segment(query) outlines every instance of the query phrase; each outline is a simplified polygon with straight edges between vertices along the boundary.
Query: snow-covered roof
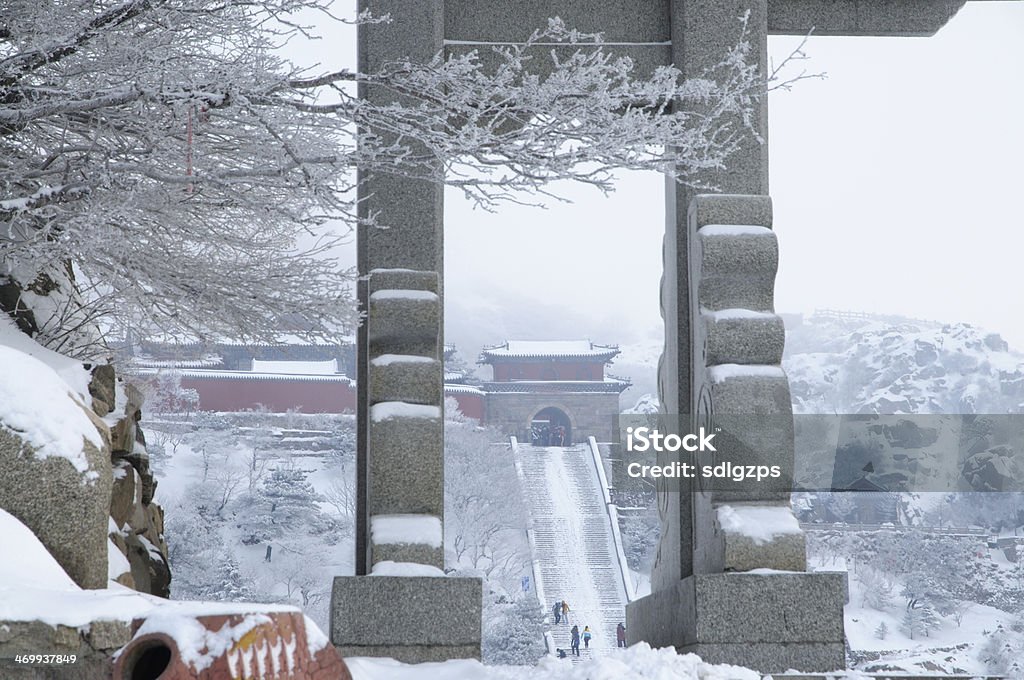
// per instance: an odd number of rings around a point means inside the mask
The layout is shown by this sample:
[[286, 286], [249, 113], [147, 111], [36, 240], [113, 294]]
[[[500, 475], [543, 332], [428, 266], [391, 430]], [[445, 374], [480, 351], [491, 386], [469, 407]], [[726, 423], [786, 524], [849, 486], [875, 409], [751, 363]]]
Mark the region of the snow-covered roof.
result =
[[479, 388], [473, 386], [462, 384], [444, 384], [444, 390], [445, 394], [469, 394], [484, 395], [485, 393]]
[[479, 362], [486, 363], [504, 359], [589, 359], [609, 361], [619, 353], [618, 346], [599, 345], [587, 340], [549, 340], [545, 341], [523, 340], [509, 340], [503, 344], [483, 349]]
[[336, 359], [321, 361], [293, 361], [283, 360], [279, 361], [252, 359], [252, 372], [298, 375], [333, 375], [338, 373], [338, 363]]
[[[327, 375], [313, 374], [296, 374], [261, 372], [221, 370], [182, 369], [171, 369], [182, 378], [202, 380], [207, 379], [225, 379], [249, 381], [309, 382], [343, 382], [354, 385], [356, 381], [343, 374], [331, 374]], [[157, 375], [161, 369], [145, 368], [140, 368], [133, 372], [139, 376]]]
[[294, 333], [277, 334], [273, 342], [221, 337], [216, 337], [205, 340], [185, 335], [155, 334], [140, 338], [136, 341], [144, 345], [160, 346], [180, 348], [191, 347], [330, 347], [355, 344], [355, 337], [350, 335], [340, 335], [334, 338], [316, 338]]
[[130, 361], [131, 365], [146, 368], [211, 368], [223, 366], [223, 358], [219, 356], [207, 356], [196, 359], [157, 359], [147, 356], [142, 357], [133, 357]]

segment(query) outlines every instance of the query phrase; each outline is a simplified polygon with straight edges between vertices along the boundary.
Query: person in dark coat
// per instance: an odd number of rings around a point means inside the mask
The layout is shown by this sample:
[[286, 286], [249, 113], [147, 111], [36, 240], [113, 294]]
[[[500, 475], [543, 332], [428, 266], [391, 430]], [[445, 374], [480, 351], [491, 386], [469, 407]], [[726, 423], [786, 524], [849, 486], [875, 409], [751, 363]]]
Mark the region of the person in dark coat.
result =
[[562, 611], [561, 601], [556, 601], [554, 605], [552, 610], [554, 615], [554, 623], [558, 625], [561, 621], [561, 609]]
[[620, 622], [617, 626], [616, 633], [617, 643], [617, 647], [624, 648], [626, 647], [626, 630], [624, 625]]
[[580, 635], [579, 630], [577, 625], [574, 625], [571, 630], [571, 648], [574, 655], [580, 656]]

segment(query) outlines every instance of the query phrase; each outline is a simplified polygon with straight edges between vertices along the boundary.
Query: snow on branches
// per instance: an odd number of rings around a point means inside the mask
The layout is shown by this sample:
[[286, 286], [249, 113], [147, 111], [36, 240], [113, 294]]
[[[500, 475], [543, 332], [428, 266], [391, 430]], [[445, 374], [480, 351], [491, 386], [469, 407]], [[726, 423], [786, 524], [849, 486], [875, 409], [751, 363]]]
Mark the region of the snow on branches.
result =
[[[614, 169], [655, 169], [691, 182], [701, 170], [722, 167], [742, 136], [752, 134], [751, 111], [764, 86], [744, 42], [723, 54], [723, 61], [703, 79], [684, 80], [673, 67], [638, 76], [631, 61], [602, 50], [599, 36], [579, 34], [555, 19], [520, 44], [439, 56], [427, 64], [391, 63], [374, 73], [296, 65], [282, 56], [281, 45], [312, 34], [297, 16], [333, 17], [325, 0], [0, 0], [0, 279], [24, 289], [56, 271], [70, 271], [78, 302], [93, 310], [80, 316], [147, 330], [268, 339], [276, 329], [302, 327], [319, 334], [342, 331], [353, 323], [349, 286], [354, 273], [339, 268], [329, 256], [356, 223], [356, 169], [426, 179], [458, 187], [484, 208], [546, 191], [551, 182], [569, 179], [610, 190]], [[384, 19], [361, 16], [357, 23]]]

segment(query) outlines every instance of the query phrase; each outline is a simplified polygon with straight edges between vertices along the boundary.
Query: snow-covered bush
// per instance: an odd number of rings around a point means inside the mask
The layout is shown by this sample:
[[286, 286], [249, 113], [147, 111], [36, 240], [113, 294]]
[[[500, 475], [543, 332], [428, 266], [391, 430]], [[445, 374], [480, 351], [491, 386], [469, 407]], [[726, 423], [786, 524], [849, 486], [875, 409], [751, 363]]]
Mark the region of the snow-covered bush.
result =
[[661, 524], [656, 505], [656, 498], [653, 494], [637, 494], [630, 497], [634, 503], [638, 498], [643, 504], [640, 510], [619, 513], [619, 520], [624, 552], [630, 569], [639, 572], [648, 572], [653, 562], [661, 532]]
[[525, 596], [511, 601], [504, 598], [485, 598], [482, 637], [482, 656], [485, 664], [517, 665], [534, 665], [546, 652], [543, 640], [543, 616], [535, 598]]
[[445, 532], [447, 563], [454, 566], [478, 570], [488, 579], [500, 584], [502, 589], [510, 591], [517, 587], [521, 576], [530, 563], [529, 547], [525, 535], [528, 522], [528, 512], [510, 451], [506, 445], [494, 445], [502, 439], [495, 431], [477, 426], [473, 421], [445, 423]]
[[[293, 424], [305, 427], [310, 440], [307, 450], [291, 451], [292, 441], [279, 435], [288, 418], [282, 414], [249, 412], [234, 414], [197, 414], [193, 419], [194, 431], [185, 434], [177, 452], [167, 454], [161, 486], [179, 490], [168, 505], [165, 530], [173, 575], [172, 596], [176, 599], [241, 600], [292, 604], [300, 607], [321, 626], [327, 626], [330, 579], [351, 569], [352, 542], [341, 540], [352, 535], [351, 506], [332, 496], [332, 491], [354, 493], [354, 476], [344, 474], [354, 460], [353, 418], [346, 416], [292, 416]], [[335, 445], [349, 448], [336, 451], [328, 450]]]

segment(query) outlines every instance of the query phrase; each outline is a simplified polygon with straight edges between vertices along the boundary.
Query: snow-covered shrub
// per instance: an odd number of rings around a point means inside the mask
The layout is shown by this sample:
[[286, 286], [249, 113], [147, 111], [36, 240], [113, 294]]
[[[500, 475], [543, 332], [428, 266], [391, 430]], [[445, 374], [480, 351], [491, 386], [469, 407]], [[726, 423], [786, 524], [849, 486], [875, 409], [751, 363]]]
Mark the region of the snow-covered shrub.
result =
[[485, 664], [519, 665], [534, 665], [546, 652], [543, 640], [543, 616], [535, 598], [525, 596], [509, 602], [506, 598], [495, 598], [485, 604], [483, 618], [482, 658]]
[[639, 496], [644, 503], [640, 511], [620, 512], [619, 519], [624, 552], [630, 569], [640, 572], [649, 570], [653, 562], [660, 536], [661, 526], [660, 519], [657, 512], [656, 499], [653, 494]]

